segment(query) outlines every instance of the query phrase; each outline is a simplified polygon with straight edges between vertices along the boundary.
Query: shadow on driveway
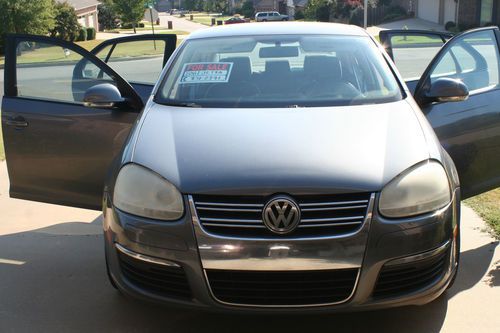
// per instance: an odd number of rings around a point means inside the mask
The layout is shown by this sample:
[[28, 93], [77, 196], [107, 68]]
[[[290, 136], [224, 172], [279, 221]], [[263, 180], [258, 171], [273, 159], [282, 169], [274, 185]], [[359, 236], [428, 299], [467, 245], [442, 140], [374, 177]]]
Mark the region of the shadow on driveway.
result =
[[[227, 315], [175, 309], [126, 298], [112, 288], [107, 280], [105, 271], [102, 235], [96, 231], [102, 220], [98, 218], [90, 224], [77, 222], [65, 223], [32, 231], [8, 235], [0, 237], [0, 265], [0, 325], [2, 332], [66, 331], [153, 332], [228, 332], [232, 333], [253, 332], [306, 332], [439, 332], [447, 314], [449, 299], [478, 283], [487, 271], [492, 259], [494, 249], [497, 243], [492, 243], [462, 253], [462, 267], [474, 267], [473, 271], [462, 269], [459, 274], [455, 286], [443, 296], [428, 305], [370, 312], [328, 315]], [[499, 264], [490, 272], [493, 285], [499, 285]], [[71, 227], [71, 236], [67, 231]]]

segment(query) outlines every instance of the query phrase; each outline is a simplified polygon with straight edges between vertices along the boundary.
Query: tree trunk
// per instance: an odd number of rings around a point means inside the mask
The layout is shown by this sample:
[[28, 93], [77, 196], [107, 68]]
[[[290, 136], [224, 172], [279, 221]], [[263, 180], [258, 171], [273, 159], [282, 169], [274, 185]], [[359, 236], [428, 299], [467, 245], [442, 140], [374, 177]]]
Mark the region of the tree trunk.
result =
[[134, 21], [133, 26], [134, 34], [136, 34], [136, 24]]

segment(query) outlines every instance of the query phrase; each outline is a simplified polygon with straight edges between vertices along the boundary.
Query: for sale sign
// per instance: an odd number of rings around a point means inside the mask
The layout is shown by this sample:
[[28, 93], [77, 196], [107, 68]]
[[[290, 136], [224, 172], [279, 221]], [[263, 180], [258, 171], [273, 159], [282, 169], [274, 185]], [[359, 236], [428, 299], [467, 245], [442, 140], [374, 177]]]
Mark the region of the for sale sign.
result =
[[185, 64], [182, 70], [181, 75], [179, 80], [179, 84], [209, 83], [223, 83], [228, 82], [232, 69], [233, 63], [227, 62], [216, 62], [218, 63], [210, 62], [203, 63], [189, 63]]

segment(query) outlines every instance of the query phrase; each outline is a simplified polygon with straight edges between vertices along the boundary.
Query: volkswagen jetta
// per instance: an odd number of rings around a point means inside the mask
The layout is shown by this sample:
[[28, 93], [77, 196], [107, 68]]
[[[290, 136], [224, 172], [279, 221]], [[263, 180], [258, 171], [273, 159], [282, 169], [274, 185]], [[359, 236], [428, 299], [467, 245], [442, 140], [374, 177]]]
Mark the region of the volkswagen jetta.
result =
[[[329, 311], [423, 304], [434, 300], [450, 286], [458, 269], [460, 200], [499, 185], [499, 171], [490, 165], [499, 157], [499, 109], [486, 108], [478, 115], [465, 112], [480, 98], [498, 98], [498, 48], [495, 28], [480, 29], [455, 37], [443, 47], [422, 77], [413, 96], [383, 48], [361, 28], [336, 24], [288, 23], [280, 24], [251, 24], [207, 29], [191, 34], [175, 51], [175, 36], [140, 36], [111, 40], [90, 53], [71, 43], [40, 36], [12, 35], [7, 39], [6, 92], [1, 111], [12, 197], [103, 210], [106, 262], [111, 283], [122, 292], [144, 299], [204, 308], [253, 311]], [[441, 64], [454, 47], [463, 47], [481, 65], [475, 70], [452, 73], [452, 63]], [[167, 62], [154, 89], [152, 85], [163, 63]], [[52, 60], [34, 61], [41, 53]], [[486, 80], [486, 85], [477, 95], [475, 89]]]

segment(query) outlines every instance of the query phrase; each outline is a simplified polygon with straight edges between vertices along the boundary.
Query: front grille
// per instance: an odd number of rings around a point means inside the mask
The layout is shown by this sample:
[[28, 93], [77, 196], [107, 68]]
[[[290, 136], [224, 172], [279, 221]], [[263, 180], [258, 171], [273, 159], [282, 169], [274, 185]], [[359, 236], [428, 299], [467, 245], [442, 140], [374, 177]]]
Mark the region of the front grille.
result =
[[373, 297], [378, 298], [383, 298], [399, 296], [417, 291], [436, 282], [441, 277], [445, 270], [449, 251], [442, 251], [442, 252], [429, 258], [424, 259], [409, 263], [388, 266], [384, 266], [381, 270], [373, 293]]
[[220, 301], [233, 304], [269, 306], [284, 306], [315, 305], [337, 303], [345, 301], [349, 298], [355, 287], [358, 269], [342, 269], [340, 270], [305, 271], [240, 271], [218, 270], [206, 270], [207, 277], [213, 294]]
[[[296, 230], [285, 236], [289, 237], [336, 236], [355, 232], [360, 229], [367, 213], [371, 193], [356, 193], [354, 194], [320, 195], [302, 195], [293, 197], [300, 206], [301, 214], [301, 221]], [[206, 231], [217, 235], [247, 238], [255, 237], [264, 238], [279, 238], [284, 236], [276, 235], [267, 229], [262, 220], [262, 210], [271, 197], [257, 196], [228, 196], [194, 195], [193, 198], [200, 223]]]
[[191, 299], [191, 291], [184, 271], [181, 267], [160, 265], [138, 260], [118, 251], [119, 263], [124, 277], [132, 284], [149, 292], [166, 297], [184, 299]]

